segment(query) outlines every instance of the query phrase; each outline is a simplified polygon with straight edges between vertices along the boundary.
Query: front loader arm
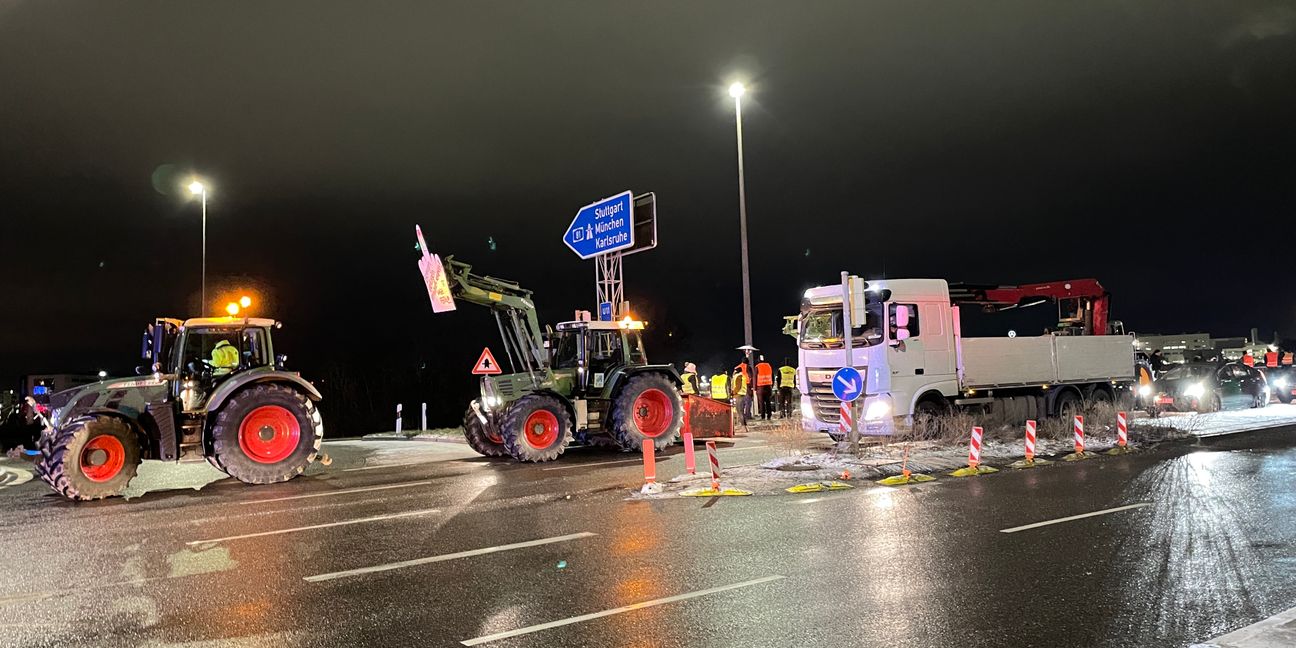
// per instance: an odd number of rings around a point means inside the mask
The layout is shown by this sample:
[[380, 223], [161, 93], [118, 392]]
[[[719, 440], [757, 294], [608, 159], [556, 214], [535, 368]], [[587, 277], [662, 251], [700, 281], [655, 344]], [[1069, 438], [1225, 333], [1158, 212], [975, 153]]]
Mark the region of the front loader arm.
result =
[[543, 335], [539, 325], [535, 305], [531, 298], [532, 292], [511, 281], [492, 277], [473, 274], [469, 264], [454, 260], [453, 256], [447, 256], [444, 261], [444, 267], [454, 299], [488, 307], [502, 320], [507, 319], [520, 339], [516, 342], [526, 345], [526, 350], [538, 367], [547, 366], [547, 359], [543, 347]]

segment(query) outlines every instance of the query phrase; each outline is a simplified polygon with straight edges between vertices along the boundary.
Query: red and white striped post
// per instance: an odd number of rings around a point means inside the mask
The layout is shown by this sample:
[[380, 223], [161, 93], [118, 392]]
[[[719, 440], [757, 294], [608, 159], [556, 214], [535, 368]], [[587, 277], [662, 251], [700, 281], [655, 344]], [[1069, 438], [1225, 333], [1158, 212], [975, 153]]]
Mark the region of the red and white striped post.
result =
[[980, 454], [983, 435], [983, 429], [980, 427], [973, 427], [970, 445], [968, 464], [971, 468], [978, 468], [980, 461]]
[[1084, 432], [1084, 421], [1082, 415], [1074, 415], [1074, 445], [1076, 454], [1083, 454], [1085, 449]]
[[691, 400], [686, 396], [684, 400], [684, 416], [682, 436], [685, 453], [685, 464], [687, 473], [690, 475], [696, 474], [695, 456], [694, 452], [693, 437], [689, 417]]
[[852, 424], [851, 411], [851, 404], [843, 400], [840, 405], [840, 414], [839, 429], [845, 438], [849, 438]]
[[645, 484], [656, 484], [655, 459], [654, 455], [655, 449], [653, 440], [645, 438], [642, 443], [642, 450], [644, 469], [644, 478]]
[[711, 485], [711, 490], [720, 491], [720, 467], [716, 451], [716, 446], [714, 441], [706, 441], [706, 447], [709, 457], [712, 478]]
[[1118, 436], [1117, 445], [1122, 448], [1127, 447], [1128, 443], [1127, 413], [1122, 411], [1117, 413], [1117, 428]]
[[1036, 420], [1027, 420], [1025, 424], [1025, 460], [1033, 463], [1035, 455], [1036, 435]]

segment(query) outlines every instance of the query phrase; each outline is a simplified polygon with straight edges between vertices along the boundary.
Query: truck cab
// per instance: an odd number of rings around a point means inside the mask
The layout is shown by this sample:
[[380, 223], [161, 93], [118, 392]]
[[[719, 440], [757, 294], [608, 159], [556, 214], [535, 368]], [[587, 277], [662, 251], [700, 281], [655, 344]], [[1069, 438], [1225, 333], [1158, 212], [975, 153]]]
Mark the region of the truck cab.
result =
[[[865, 295], [866, 321], [852, 326], [852, 363], [865, 377], [865, 394], [862, 398], [860, 433], [881, 435], [894, 433], [893, 417], [910, 415], [916, 395], [934, 391], [953, 394], [958, 391], [954, 337], [955, 324], [946, 281], [935, 279], [898, 279], [869, 282]], [[802, 395], [803, 426], [809, 430], [837, 434], [840, 418], [839, 403], [832, 391], [832, 375], [845, 364], [841, 286], [823, 286], [805, 291], [797, 327], [801, 384], [807, 386]]]

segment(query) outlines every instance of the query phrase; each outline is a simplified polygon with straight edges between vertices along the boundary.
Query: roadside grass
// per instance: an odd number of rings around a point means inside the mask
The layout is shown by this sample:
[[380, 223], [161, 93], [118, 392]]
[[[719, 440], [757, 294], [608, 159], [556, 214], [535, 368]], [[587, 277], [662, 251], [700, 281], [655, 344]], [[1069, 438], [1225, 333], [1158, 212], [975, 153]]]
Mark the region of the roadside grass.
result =
[[[972, 427], [982, 427], [985, 441], [1015, 441], [1023, 436], [1024, 420], [1011, 420], [987, 411], [961, 410], [940, 415], [916, 419], [915, 424], [891, 437], [890, 442], [929, 442], [941, 445], [960, 445], [969, 442]], [[1075, 413], [1083, 416], [1086, 436], [1114, 438], [1117, 434], [1116, 415], [1119, 409], [1114, 403], [1102, 401], [1087, 403]], [[1128, 429], [1131, 440], [1153, 443], [1190, 436], [1200, 429], [1202, 422], [1195, 416], [1190, 419], [1177, 421], [1173, 424], [1145, 424]], [[1073, 438], [1073, 420], [1069, 417], [1039, 417], [1037, 421], [1037, 438], [1042, 440], [1067, 441]]]

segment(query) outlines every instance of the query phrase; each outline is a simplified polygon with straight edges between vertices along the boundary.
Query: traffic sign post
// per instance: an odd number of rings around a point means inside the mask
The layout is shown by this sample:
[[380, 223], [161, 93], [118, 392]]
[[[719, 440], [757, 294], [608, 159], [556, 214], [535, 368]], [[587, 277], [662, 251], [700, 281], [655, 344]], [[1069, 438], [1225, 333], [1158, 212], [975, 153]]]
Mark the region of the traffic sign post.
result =
[[564, 243], [583, 260], [634, 247], [633, 196], [632, 191], [625, 191], [582, 207], [577, 213], [563, 237]]
[[[848, 381], [854, 384], [853, 391], [845, 391], [837, 397], [850, 404], [851, 410], [849, 436], [852, 454], [858, 455], [859, 449], [858, 418], [854, 402], [863, 391], [863, 378], [854, 367], [852, 331], [853, 326], [851, 281], [848, 272], [841, 271], [842, 299], [843, 349], [846, 356], [841, 368], [834, 377], [833, 386], [835, 395]], [[851, 394], [851, 399], [842, 398], [847, 394]], [[839, 383], [838, 376], [844, 379]]]

